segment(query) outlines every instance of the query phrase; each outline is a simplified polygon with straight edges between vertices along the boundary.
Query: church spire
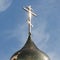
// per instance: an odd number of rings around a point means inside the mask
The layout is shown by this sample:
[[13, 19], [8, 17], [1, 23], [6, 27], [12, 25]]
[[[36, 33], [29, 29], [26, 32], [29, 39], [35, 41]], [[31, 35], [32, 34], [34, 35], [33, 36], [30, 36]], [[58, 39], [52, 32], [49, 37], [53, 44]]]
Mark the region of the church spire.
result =
[[27, 21], [28, 25], [28, 32], [31, 36], [31, 29], [33, 26], [31, 21], [32, 15], [35, 16], [37, 15], [31, 11], [34, 10], [30, 7], [32, 6], [30, 5], [27, 7], [23, 9], [28, 12], [28, 17]]
[[39, 50], [32, 40], [31, 35], [31, 29], [32, 25], [31, 20], [32, 15], [36, 16], [36, 14], [32, 12], [32, 10], [31, 6], [29, 6], [23, 9], [26, 10], [28, 13], [28, 21], [27, 19], [28, 23], [28, 25], [29, 31], [28, 29], [29, 33], [28, 31], [29, 35], [27, 41], [23, 47], [21, 47], [23, 48], [13, 54], [10, 60], [50, 60], [50, 59], [47, 54], [46, 55], [43, 51]]

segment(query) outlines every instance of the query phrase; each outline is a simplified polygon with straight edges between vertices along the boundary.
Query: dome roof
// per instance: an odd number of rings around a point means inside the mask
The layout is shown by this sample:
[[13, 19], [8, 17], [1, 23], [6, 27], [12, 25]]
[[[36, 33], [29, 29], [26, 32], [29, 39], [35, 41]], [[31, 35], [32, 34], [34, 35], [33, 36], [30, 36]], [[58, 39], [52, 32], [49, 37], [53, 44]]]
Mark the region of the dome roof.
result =
[[51, 60], [49, 58], [45, 53], [38, 49], [34, 43], [31, 38], [31, 34], [30, 36], [29, 34], [28, 39], [26, 43], [22, 49], [18, 51], [12, 56], [10, 60]]

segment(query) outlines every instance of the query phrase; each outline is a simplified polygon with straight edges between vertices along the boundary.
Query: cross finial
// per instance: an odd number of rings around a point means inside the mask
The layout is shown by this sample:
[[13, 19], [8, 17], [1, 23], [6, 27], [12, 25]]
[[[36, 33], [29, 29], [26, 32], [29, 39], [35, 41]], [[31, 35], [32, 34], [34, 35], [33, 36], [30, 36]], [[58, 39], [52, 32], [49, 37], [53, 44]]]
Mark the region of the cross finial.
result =
[[32, 6], [30, 5], [25, 8], [23, 9], [28, 12], [28, 17], [27, 21], [28, 25], [28, 33], [31, 34], [31, 29], [33, 26], [31, 22], [32, 15], [35, 16], [37, 15], [31, 11], [34, 10], [30, 7]]

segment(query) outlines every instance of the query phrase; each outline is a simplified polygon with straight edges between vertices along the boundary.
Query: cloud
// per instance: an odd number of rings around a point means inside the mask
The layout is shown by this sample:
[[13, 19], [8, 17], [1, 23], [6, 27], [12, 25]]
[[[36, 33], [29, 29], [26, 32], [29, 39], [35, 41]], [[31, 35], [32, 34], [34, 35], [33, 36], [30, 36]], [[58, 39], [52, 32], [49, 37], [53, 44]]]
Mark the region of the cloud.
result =
[[12, 0], [0, 0], [0, 12], [2, 12], [6, 10], [6, 8], [7, 10], [9, 6], [10, 6], [12, 2]]
[[38, 47], [42, 49], [46, 49], [47, 46], [46, 45], [50, 37], [50, 35], [47, 31], [46, 33], [47, 23], [45, 20], [43, 23], [42, 21], [40, 25], [38, 22], [38, 26], [33, 30], [33, 38]]
[[60, 60], [60, 55], [55, 52], [49, 52], [48, 54], [50, 58], [50, 60]]
[[[27, 26], [26, 25], [28, 24], [21, 24], [23, 25], [17, 24], [17, 26], [13, 29], [5, 30], [0, 33], [0, 36], [4, 39], [6, 40], [4, 41], [9, 40], [13, 39], [11, 38], [16, 38], [17, 41], [21, 41], [19, 42], [23, 45], [27, 39], [28, 31], [27, 30]], [[3, 38], [3, 37], [4, 37], [5, 38]]]

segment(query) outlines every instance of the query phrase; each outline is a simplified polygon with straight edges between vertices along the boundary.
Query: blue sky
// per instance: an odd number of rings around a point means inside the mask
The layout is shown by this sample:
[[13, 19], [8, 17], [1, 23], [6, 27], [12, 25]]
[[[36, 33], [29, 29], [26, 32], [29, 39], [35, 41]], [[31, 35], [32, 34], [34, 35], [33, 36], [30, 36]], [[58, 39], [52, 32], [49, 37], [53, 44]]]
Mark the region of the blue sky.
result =
[[28, 35], [28, 27], [26, 22], [27, 18], [27, 14], [23, 9], [23, 7], [30, 5], [31, 5], [34, 10], [34, 11], [37, 15], [37, 17], [33, 17], [32, 19], [32, 23], [34, 26], [32, 29], [32, 39], [38, 47], [40, 49], [43, 51], [48, 54], [51, 60], [59, 60], [60, 58], [60, 0], [0, 0], [0, 60], [9, 60], [12, 55], [13, 54], [17, 51], [23, 47], [27, 39]]

